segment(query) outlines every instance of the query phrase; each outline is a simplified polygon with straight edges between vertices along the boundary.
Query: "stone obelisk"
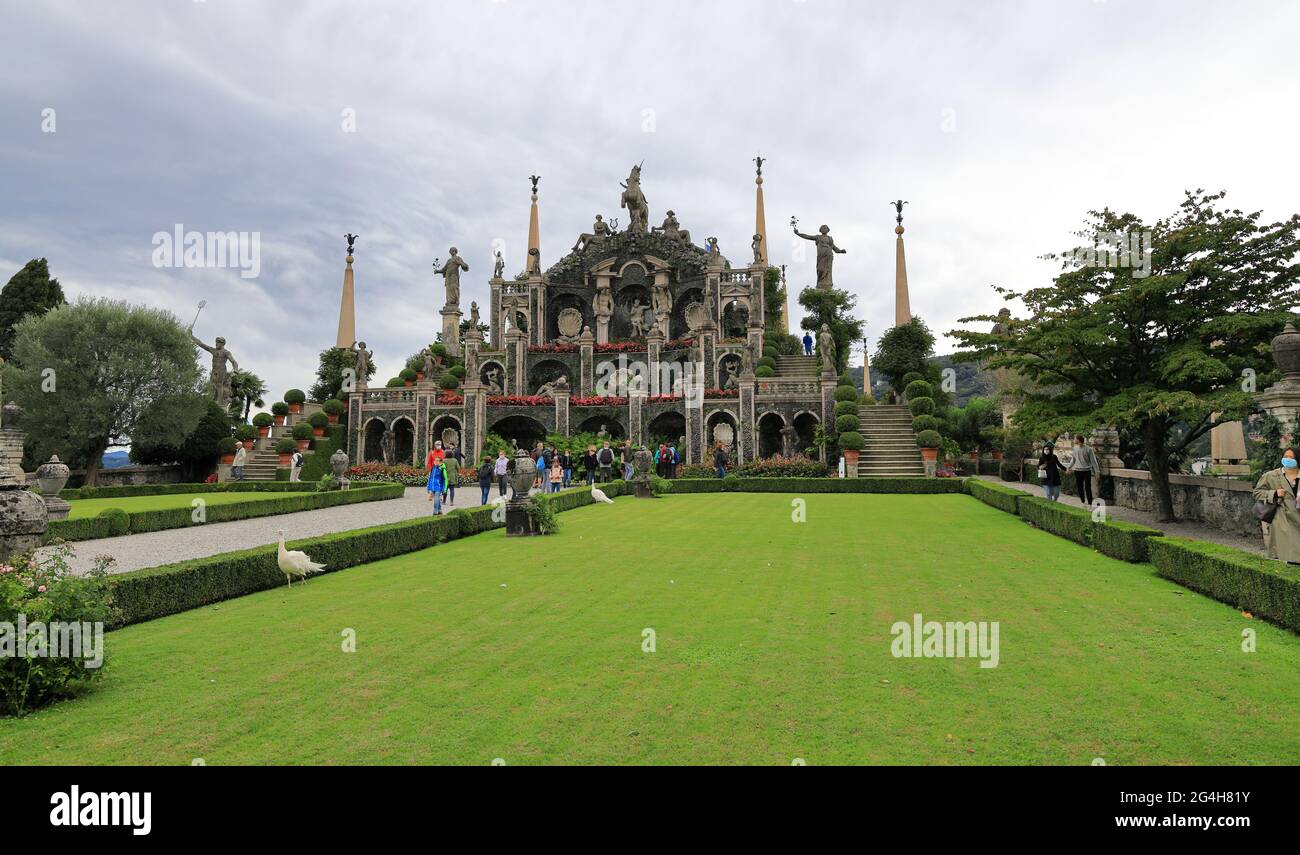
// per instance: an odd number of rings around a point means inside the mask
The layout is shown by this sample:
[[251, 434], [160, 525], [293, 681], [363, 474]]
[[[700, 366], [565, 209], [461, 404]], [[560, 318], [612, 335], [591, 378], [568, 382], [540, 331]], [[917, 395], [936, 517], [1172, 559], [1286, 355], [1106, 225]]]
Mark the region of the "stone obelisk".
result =
[[344, 236], [348, 242], [345, 270], [344, 274], [336, 342], [336, 347], [347, 348], [357, 341], [355, 323], [353, 255], [354, 243], [358, 235], [348, 234]]
[[[766, 159], [758, 155], [754, 160], [756, 164], [756, 176], [755, 181], [756, 189], [755, 226], [754, 234], [760, 238], [759, 251], [759, 262], [764, 269], [763, 275], [765, 280], [766, 269], [769, 264], [768, 238], [765, 221], [765, 208], [763, 188], [762, 165]], [[788, 318], [788, 293], [782, 309], [781, 325], [788, 334], [789, 327]]]
[[901, 200], [893, 203], [897, 211], [895, 232], [897, 236], [896, 241], [895, 326], [902, 326], [910, 323], [911, 317], [903, 236], [904, 230], [902, 223], [902, 206], [907, 203]]

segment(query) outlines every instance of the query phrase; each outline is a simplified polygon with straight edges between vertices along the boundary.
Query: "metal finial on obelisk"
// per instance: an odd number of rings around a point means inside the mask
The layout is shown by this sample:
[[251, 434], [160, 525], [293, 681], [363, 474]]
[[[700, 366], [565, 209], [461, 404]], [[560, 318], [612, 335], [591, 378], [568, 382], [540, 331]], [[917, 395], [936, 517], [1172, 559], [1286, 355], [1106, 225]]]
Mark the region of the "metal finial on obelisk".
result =
[[767, 159], [762, 157], [761, 154], [752, 159], [756, 166], [756, 174], [760, 179], [762, 175], [762, 165]]
[[896, 210], [896, 222], [898, 226], [902, 227], [903, 215], [903, 206], [909, 203], [908, 202], [900, 199], [890, 203]]
[[347, 233], [344, 236], [347, 242], [347, 256], [352, 257], [354, 254], [354, 244], [359, 235]]

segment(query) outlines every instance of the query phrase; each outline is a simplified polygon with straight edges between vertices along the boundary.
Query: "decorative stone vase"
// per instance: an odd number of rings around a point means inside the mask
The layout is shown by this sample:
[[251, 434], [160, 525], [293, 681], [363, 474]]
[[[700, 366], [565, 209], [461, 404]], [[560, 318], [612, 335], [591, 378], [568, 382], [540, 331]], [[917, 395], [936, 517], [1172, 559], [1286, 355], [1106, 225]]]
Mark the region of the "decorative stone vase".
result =
[[53, 455], [48, 461], [37, 469], [36, 474], [49, 519], [64, 519], [68, 516], [70, 509], [69, 503], [58, 495], [68, 481], [70, 474], [69, 468], [61, 462], [57, 455]]
[[334, 478], [340, 485], [341, 489], [348, 489], [350, 481], [347, 477], [347, 473], [350, 466], [350, 460], [346, 451], [340, 448], [335, 451], [331, 456], [329, 461]]
[[650, 470], [653, 464], [653, 456], [648, 448], [643, 447], [633, 454], [634, 475], [632, 481], [635, 496], [639, 498], [655, 498], [650, 485]]
[[527, 501], [528, 494], [533, 485], [536, 474], [536, 468], [535, 463], [529, 455], [521, 448], [514, 460], [514, 468], [509, 478], [510, 484], [514, 492], [514, 496], [511, 501]]
[[14, 555], [28, 552], [38, 547], [48, 526], [48, 513], [45, 502], [41, 498], [19, 484], [9, 466], [0, 464], [0, 560], [6, 560]]
[[1285, 326], [1283, 332], [1271, 340], [1272, 353], [1275, 363], [1282, 372], [1280, 385], [1291, 386], [1300, 386], [1300, 331], [1297, 331], [1293, 322], [1288, 322]]

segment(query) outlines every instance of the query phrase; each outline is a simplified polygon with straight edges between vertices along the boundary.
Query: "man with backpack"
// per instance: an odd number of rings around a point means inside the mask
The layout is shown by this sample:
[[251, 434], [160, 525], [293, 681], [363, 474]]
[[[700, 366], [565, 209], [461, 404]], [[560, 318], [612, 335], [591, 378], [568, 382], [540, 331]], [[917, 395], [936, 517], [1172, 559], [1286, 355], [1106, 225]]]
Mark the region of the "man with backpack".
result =
[[612, 478], [612, 467], [614, 462], [615, 456], [608, 440], [606, 440], [597, 454], [597, 462], [600, 472], [600, 478], [602, 482], [609, 482]]
[[481, 489], [481, 505], [487, 505], [490, 491], [496, 475], [494, 462], [491, 455], [484, 455], [482, 462], [477, 473], [478, 482]]
[[304, 463], [304, 456], [300, 450], [295, 450], [292, 455], [291, 459], [290, 478], [290, 482], [299, 482], [302, 468]]

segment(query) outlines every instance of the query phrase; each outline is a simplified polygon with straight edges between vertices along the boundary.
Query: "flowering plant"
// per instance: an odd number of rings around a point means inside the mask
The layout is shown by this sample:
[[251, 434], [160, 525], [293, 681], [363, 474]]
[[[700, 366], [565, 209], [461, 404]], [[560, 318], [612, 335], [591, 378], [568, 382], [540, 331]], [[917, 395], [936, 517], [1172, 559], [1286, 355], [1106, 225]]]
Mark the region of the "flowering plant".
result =
[[409, 486], [422, 486], [427, 483], [427, 474], [423, 469], [407, 464], [401, 464], [389, 465], [377, 462], [369, 462], [350, 467], [348, 475], [351, 480], [362, 482], [400, 483]]
[[579, 348], [578, 344], [562, 343], [534, 345], [528, 346], [528, 351], [535, 353], [568, 353], [577, 352]]
[[733, 398], [738, 397], [738, 389], [707, 388], [704, 393], [704, 398]]
[[693, 347], [697, 341], [693, 338], [687, 337], [669, 341], [664, 344], [664, 349], [680, 349]]
[[682, 393], [670, 393], [668, 394], [652, 395], [647, 397], [646, 401], [649, 403], [667, 403], [683, 399]]
[[437, 396], [436, 403], [439, 405], [460, 405], [464, 403], [464, 399], [463, 395], [448, 391], [444, 391]]
[[594, 352], [601, 353], [619, 353], [642, 352], [647, 350], [647, 344], [643, 341], [639, 341], [631, 340], [627, 341], [610, 342], [603, 344], [596, 344], [594, 347]]
[[551, 406], [554, 402], [550, 396], [530, 395], [489, 395], [486, 399], [487, 405], [508, 406]]
[[576, 406], [624, 406], [628, 404], [628, 398], [624, 396], [605, 396], [594, 395], [590, 396], [571, 397], [570, 404]]

